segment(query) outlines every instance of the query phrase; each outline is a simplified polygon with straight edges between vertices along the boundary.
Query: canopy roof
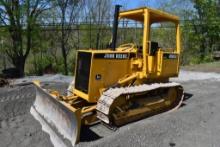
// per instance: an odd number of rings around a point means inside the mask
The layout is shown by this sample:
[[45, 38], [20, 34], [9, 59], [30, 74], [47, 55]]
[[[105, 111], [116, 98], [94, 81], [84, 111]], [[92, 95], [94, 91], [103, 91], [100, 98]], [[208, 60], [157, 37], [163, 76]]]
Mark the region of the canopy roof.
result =
[[126, 11], [121, 11], [119, 15], [120, 20], [122, 18], [131, 19], [137, 21], [144, 22], [144, 13], [148, 13], [149, 11], [150, 20], [150, 24], [160, 22], [169, 22], [169, 21], [173, 22], [177, 22], [179, 21], [179, 17], [167, 13], [159, 10], [153, 9], [147, 7], [143, 7], [141, 8], [133, 9]]

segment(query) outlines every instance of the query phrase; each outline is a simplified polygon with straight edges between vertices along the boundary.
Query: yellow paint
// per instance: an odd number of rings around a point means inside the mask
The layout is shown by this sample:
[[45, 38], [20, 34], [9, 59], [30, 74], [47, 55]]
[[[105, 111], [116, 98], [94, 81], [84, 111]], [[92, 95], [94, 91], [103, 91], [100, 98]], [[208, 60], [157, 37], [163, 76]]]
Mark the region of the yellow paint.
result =
[[143, 17], [144, 15], [144, 22], [143, 37], [143, 52], [142, 50], [143, 58], [143, 68], [142, 73], [145, 77], [146, 76], [147, 70], [147, 63], [148, 65], [147, 61], [148, 45], [147, 41], [149, 40], [149, 31], [150, 33], [149, 28], [149, 12], [146, 8], [144, 11]]
[[[107, 89], [117, 84], [125, 86], [136, 80], [135, 83], [146, 83], [152, 81], [156, 81], [160, 82], [160, 80], [168, 79], [172, 77], [178, 76], [179, 68], [180, 44], [180, 34], [179, 17], [161, 11], [148, 8], [144, 7], [144, 8], [135, 9], [127, 11], [120, 12], [119, 19], [125, 18], [134, 20], [142, 22], [144, 24], [143, 33], [143, 39], [142, 44], [143, 48], [140, 56], [136, 45], [131, 43], [129, 44], [125, 44], [120, 46], [114, 51], [110, 49], [100, 50], [79, 50], [78, 52], [92, 53], [92, 55], [89, 79], [88, 93], [83, 92], [77, 89], [74, 89], [74, 94], [82, 98], [91, 103], [95, 103], [100, 97], [103, 89]], [[158, 49], [155, 55], [149, 55], [150, 27], [152, 23], [159, 22], [165, 22], [163, 21], [173, 22], [176, 26], [176, 49], [167, 51], [166, 52], [161, 49]], [[114, 54], [121, 54], [125, 53], [129, 54], [133, 54], [132, 58], [122, 59], [117, 59], [93, 58], [98, 54]], [[97, 79], [95, 78], [97, 74], [101, 75], [101, 79]]]
[[33, 82], [32, 80], [33, 84], [38, 85], [36, 86], [40, 87], [40, 80], [33, 80]]
[[145, 21], [144, 14], [146, 14], [146, 10], [147, 10], [151, 17], [150, 18], [151, 23], [160, 22], [168, 21], [177, 22], [179, 21], [179, 18], [177, 16], [173, 15], [170, 14], [162, 11], [153, 9], [146, 7], [141, 7], [143, 8], [134, 9], [126, 11], [124, 11], [120, 12], [119, 18], [122, 19], [120, 18], [125, 18], [134, 20], [138, 21], [143, 22]]
[[87, 100], [89, 99], [88, 96], [89, 95], [85, 93], [76, 89], [74, 89], [73, 93], [74, 91], [74, 95], [75, 94], [78, 96]]

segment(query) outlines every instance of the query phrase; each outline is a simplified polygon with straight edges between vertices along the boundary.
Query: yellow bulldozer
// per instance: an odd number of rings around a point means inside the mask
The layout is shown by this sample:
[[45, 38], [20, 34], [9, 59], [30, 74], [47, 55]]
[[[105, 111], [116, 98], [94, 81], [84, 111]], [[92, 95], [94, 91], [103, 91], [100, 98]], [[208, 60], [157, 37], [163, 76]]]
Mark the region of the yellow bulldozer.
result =
[[[42, 88], [40, 82], [35, 81], [36, 93], [36, 99], [30, 111], [36, 119], [40, 121], [42, 125], [48, 125], [47, 132], [53, 132], [57, 133], [64, 138], [68, 140], [74, 145], [80, 141], [80, 130], [83, 125], [91, 125], [100, 121], [109, 126], [120, 126], [143, 118], [172, 110], [178, 108], [181, 104], [183, 97], [183, 87], [178, 83], [170, 82], [169, 78], [178, 76], [180, 60], [180, 26], [178, 17], [161, 11], [145, 7], [124, 11], [120, 11], [120, 6], [116, 5], [115, 10], [113, 27], [112, 40], [109, 48], [101, 50], [97, 50], [91, 49], [78, 51], [75, 72], [75, 77], [74, 86], [70, 86], [70, 94], [65, 96], [54, 90], [47, 90]], [[135, 43], [123, 44], [116, 47], [118, 24], [119, 19], [127, 19], [143, 23], [143, 28], [142, 45], [138, 47]], [[168, 22], [174, 24], [175, 28], [175, 48], [166, 50], [162, 47], [159, 47], [157, 42], [150, 41], [150, 31], [153, 23]]]

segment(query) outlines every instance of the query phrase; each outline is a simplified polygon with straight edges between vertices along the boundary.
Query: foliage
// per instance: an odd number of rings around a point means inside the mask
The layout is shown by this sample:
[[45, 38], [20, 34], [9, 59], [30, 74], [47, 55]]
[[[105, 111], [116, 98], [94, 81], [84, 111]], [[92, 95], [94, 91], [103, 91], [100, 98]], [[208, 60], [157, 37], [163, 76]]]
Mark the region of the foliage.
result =
[[29, 54], [32, 47], [32, 36], [34, 35], [33, 30], [35, 29], [35, 25], [38, 17], [48, 6], [48, 1], [44, 0], [29, 0], [25, 1], [13, 0], [0, 0], [0, 18], [1, 24], [5, 25], [7, 30], [10, 35], [11, 47], [6, 50], [5, 51], [5, 52], [14, 66], [18, 69], [19, 73], [20, 76], [24, 76], [25, 61]]
[[[1, 54], [7, 54], [7, 59], [16, 67], [21, 68], [25, 68], [26, 73], [31, 74], [42, 74], [47, 66], [51, 64], [55, 71], [65, 74], [74, 73], [76, 51], [79, 49], [86, 49], [91, 48], [100, 49], [105, 48], [111, 38], [111, 33], [113, 10], [113, 5], [112, 0], [55, 0], [51, 1], [47, 0], [29, 0], [25, 1], [17, 0], [0, 0], [0, 25], [4, 25], [0, 29], [0, 41], [3, 40], [3, 47], [0, 47]], [[212, 52], [216, 50], [220, 50], [220, 14], [219, 1], [215, 0], [167, 0], [158, 2], [159, 9], [172, 13], [179, 16], [181, 20], [182, 51], [181, 60], [183, 65], [190, 64], [195, 64], [213, 61], [212, 56]], [[134, 42], [141, 46], [143, 33], [141, 24], [129, 24], [126, 20], [120, 22], [118, 32], [118, 45], [123, 43]], [[151, 41], [157, 41], [161, 47], [175, 47], [174, 34], [175, 32], [174, 27], [167, 24], [156, 24], [151, 31]]]
[[30, 59], [29, 64], [30, 64], [28, 73], [26, 73], [32, 75], [34, 74], [39, 75], [43, 75], [44, 71], [45, 68], [49, 65], [53, 63], [53, 61], [51, 57], [52, 56], [44, 55], [45, 56], [39, 55], [34, 55], [32, 59]]
[[193, 3], [195, 10], [193, 14], [193, 20], [185, 24], [187, 26], [191, 26], [192, 32], [189, 33], [190, 41], [195, 43], [191, 45], [193, 46], [195, 50], [198, 50], [198, 54], [202, 62], [207, 60], [207, 55], [209, 55], [214, 49], [214, 47], [220, 39], [220, 16], [218, 12], [219, 10], [217, 2], [217, 0], [194, 0]]
[[82, 1], [78, 0], [55, 0], [55, 6], [57, 6], [57, 11], [60, 12], [61, 16], [60, 15], [61, 34], [60, 38], [61, 42], [61, 48], [63, 60], [64, 68], [64, 74], [67, 75], [68, 73], [68, 69], [67, 56], [70, 49], [71, 48], [68, 48], [69, 31], [66, 31], [66, 29], [70, 29], [71, 28], [71, 24], [76, 21], [76, 18], [78, 15], [82, 5], [83, 4]]
[[175, 14], [179, 16], [182, 21], [181, 27], [182, 37], [182, 47], [183, 51], [182, 56], [182, 64], [196, 64], [204, 62], [212, 61], [212, 54], [214, 50], [220, 50], [220, 13], [220, 2], [217, 0], [184, 0], [186, 1], [178, 0], [168, 0], [161, 3], [161, 8], [167, 11]]

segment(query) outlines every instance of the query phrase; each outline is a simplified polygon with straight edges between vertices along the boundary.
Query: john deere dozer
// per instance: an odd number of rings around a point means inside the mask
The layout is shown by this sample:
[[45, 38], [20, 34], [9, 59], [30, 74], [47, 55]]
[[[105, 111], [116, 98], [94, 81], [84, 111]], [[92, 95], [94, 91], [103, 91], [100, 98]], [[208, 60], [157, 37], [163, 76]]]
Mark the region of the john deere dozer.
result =
[[[180, 84], [168, 81], [170, 77], [177, 77], [179, 72], [180, 52], [180, 26], [178, 17], [161, 11], [145, 7], [126, 11], [120, 11], [120, 6], [116, 5], [114, 18], [112, 42], [109, 48], [101, 50], [96, 50], [92, 49], [86, 50], [79, 50], [77, 54], [77, 59], [75, 73], [75, 79], [74, 86], [70, 86], [70, 94], [66, 96], [60, 94], [56, 91], [48, 90], [41, 88], [40, 83], [35, 82], [36, 88], [36, 99], [30, 111], [38, 121], [39, 119], [41, 123], [48, 126], [47, 132], [55, 132], [59, 134], [55, 137], [63, 137], [70, 141], [73, 145], [79, 142], [80, 130], [82, 125], [90, 125], [100, 121], [110, 126], [120, 126], [139, 119], [175, 109], [179, 107], [183, 98], [183, 89]], [[117, 47], [116, 46], [118, 23], [119, 19], [128, 19], [143, 23], [143, 34], [141, 47], [136, 45], [135, 43], [123, 44]], [[169, 22], [175, 25], [175, 48], [167, 50], [162, 47], [159, 47], [157, 42], [150, 41], [150, 32], [152, 24], [161, 22]]]

